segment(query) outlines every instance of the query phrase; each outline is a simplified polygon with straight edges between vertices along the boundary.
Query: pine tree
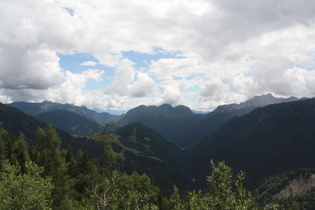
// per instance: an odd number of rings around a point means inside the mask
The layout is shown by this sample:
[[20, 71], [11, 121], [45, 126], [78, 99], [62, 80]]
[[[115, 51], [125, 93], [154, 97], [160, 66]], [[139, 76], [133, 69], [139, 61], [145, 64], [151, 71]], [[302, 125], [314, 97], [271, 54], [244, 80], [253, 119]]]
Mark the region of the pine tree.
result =
[[71, 190], [72, 185], [69, 181], [69, 177], [66, 176], [66, 165], [65, 158], [63, 158], [60, 148], [61, 140], [55, 129], [51, 125], [45, 130], [39, 128], [37, 132], [37, 138], [39, 142], [38, 148], [40, 155], [39, 164], [44, 167], [44, 171], [46, 176], [52, 176], [52, 182], [55, 186], [53, 193], [53, 204], [55, 209], [62, 208], [60, 205], [64, 202], [63, 201], [68, 195]]
[[24, 173], [26, 172], [26, 164], [30, 161], [31, 161], [29, 153], [29, 149], [28, 144], [23, 138], [24, 137], [20, 137], [17, 141], [13, 143], [12, 153], [11, 158], [11, 162], [13, 163], [17, 162], [20, 164], [21, 168], [21, 172]]
[[100, 168], [101, 172], [100, 170], [101, 175], [109, 175], [111, 171], [116, 170], [119, 168], [120, 161], [124, 161], [124, 157], [123, 153], [116, 153], [113, 149], [111, 143], [119, 142], [118, 137], [118, 136], [112, 133], [108, 132], [108, 131], [111, 127], [115, 125], [114, 123], [108, 123], [103, 126], [104, 128], [102, 132], [94, 134], [90, 139], [99, 143], [101, 146]]
[[13, 142], [12, 139], [9, 134], [2, 126], [2, 122], [0, 122], [0, 167], [4, 161], [8, 158], [10, 158], [12, 151], [12, 146]]

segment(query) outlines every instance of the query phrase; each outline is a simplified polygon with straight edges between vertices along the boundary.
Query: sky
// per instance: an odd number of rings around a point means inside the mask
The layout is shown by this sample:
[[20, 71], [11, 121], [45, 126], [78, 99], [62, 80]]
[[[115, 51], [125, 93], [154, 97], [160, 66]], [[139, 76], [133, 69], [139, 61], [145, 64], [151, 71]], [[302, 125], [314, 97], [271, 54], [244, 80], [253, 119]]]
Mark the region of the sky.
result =
[[315, 0], [237, 0], [87, 0], [0, 0], [0, 102], [9, 103], [17, 101], [40, 102], [45, 100], [107, 110], [127, 110], [140, 105], [158, 105], [166, 103], [176, 106], [183, 105], [199, 111], [210, 111], [222, 104], [239, 103], [257, 95], [271, 93], [278, 97], [314, 97], [315, 90]]

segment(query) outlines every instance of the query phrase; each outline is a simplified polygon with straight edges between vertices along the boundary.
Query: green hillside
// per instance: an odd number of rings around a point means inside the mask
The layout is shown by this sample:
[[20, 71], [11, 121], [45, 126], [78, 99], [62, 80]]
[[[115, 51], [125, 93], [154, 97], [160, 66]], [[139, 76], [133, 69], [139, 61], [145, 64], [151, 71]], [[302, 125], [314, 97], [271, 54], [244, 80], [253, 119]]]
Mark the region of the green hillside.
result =
[[[140, 174], [145, 173], [151, 176], [158, 185], [165, 191], [169, 193], [175, 183], [179, 186], [185, 187], [186, 181], [186, 176], [179, 170], [182, 157], [182, 153], [179, 148], [165, 139], [154, 131], [139, 123], [135, 123], [126, 126], [115, 133], [120, 136], [119, 141], [113, 147], [117, 152], [124, 151], [125, 157], [125, 161], [121, 170], [131, 173], [136, 170]], [[7, 105], [0, 104], [0, 122], [3, 122], [2, 126], [15, 138], [17, 138], [21, 135], [29, 142], [32, 144], [37, 144], [36, 135], [36, 131], [40, 128], [47, 129], [48, 125], [41, 121], [17, 109]], [[100, 158], [101, 149], [100, 145], [85, 138], [79, 137], [75, 137], [60, 129], [56, 129], [58, 134], [62, 138], [61, 147], [67, 149], [69, 145], [75, 155], [78, 150], [86, 151], [91, 158]], [[66, 118], [69, 112], [63, 110], [56, 114], [56, 118], [63, 120], [62, 116]], [[71, 118], [74, 115], [70, 113]]]
[[[48, 128], [48, 124], [45, 123], [13, 107], [6, 105], [0, 103], [0, 122], [2, 122], [2, 127], [7, 131], [15, 138], [19, 138], [19, 136], [23, 136], [26, 140], [32, 144], [37, 144], [36, 137], [36, 131], [40, 128], [44, 128], [42, 129]], [[97, 157], [100, 153], [99, 149], [95, 143], [88, 143], [86, 138], [79, 137], [77, 138], [73, 136], [61, 129], [56, 129], [59, 136], [62, 138], [61, 147], [65, 149], [70, 146], [75, 154], [78, 150], [89, 151], [92, 157]]]
[[91, 135], [102, 130], [102, 126], [94, 121], [75, 113], [71, 111], [63, 110], [53, 110], [55, 111], [44, 112], [37, 115], [36, 118], [37, 118], [49, 124], [52, 124], [53, 126], [64, 130], [71, 134], [75, 135], [79, 135], [86, 136]]
[[205, 117], [201, 114], [194, 114], [188, 107], [182, 106], [173, 107], [168, 104], [164, 104], [159, 106], [145, 106], [143, 105], [130, 110], [126, 114], [124, 118], [118, 121], [117, 120], [117, 124], [123, 126], [135, 122], [140, 122], [164, 136], [169, 141], [179, 145], [179, 146], [183, 147], [181, 135], [183, 131], [188, 130], [193, 124], [198, 122]]
[[206, 175], [209, 169], [208, 162], [211, 158], [217, 161], [224, 160], [233, 168], [237, 171], [242, 170], [246, 173], [248, 184], [252, 185], [264, 177], [272, 175], [290, 170], [302, 168], [315, 168], [315, 137], [315, 99], [266, 106], [262, 108], [258, 108], [248, 114], [241, 117], [236, 117], [229, 121], [205, 139], [196, 147], [187, 160], [189, 163], [186, 169], [192, 176], [199, 180]]
[[152, 176], [157, 185], [169, 191], [173, 188], [173, 184], [184, 188], [190, 184], [187, 177], [180, 171], [180, 169], [183, 153], [178, 147], [164, 138], [153, 130], [140, 123], [131, 123], [115, 132], [119, 137], [119, 142], [113, 147], [118, 151], [124, 151], [125, 158], [124, 169], [126, 172], [130, 173], [134, 170], [140, 173], [145, 173]]

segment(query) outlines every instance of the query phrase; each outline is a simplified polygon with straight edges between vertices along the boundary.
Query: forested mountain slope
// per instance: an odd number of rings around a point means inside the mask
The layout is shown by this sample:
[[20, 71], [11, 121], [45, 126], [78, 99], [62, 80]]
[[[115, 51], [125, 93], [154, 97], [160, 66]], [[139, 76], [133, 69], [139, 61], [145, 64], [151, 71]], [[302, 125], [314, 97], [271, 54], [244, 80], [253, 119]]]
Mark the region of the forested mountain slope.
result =
[[186, 150], [190, 150], [192, 149], [202, 141], [205, 137], [209, 135], [216, 130], [226, 122], [236, 116], [241, 116], [246, 114], [255, 109], [257, 107], [245, 107], [245, 108], [233, 110], [227, 110], [220, 112], [211, 112], [205, 115], [203, 119], [202, 119], [198, 122], [193, 124], [187, 129], [182, 131], [179, 135], [181, 140], [181, 144]]
[[140, 122], [153, 129], [160, 134], [170, 141], [177, 144], [181, 146], [181, 140], [180, 135], [183, 131], [188, 129], [194, 124], [200, 121], [204, 116], [200, 114], [194, 114], [188, 107], [182, 106], [173, 107], [168, 104], [164, 104], [159, 106], [140, 106], [130, 110], [126, 113], [125, 117], [117, 122], [118, 124], [122, 126], [135, 122]]
[[52, 124], [53, 126], [64, 130], [71, 134], [76, 135], [80, 135], [84, 136], [91, 135], [102, 130], [102, 126], [98, 123], [80, 115], [74, 112], [66, 110], [53, 110], [55, 111], [44, 112], [37, 115], [36, 118], [41, 120], [49, 124]]
[[256, 181], [263, 177], [293, 169], [304, 168], [315, 168], [315, 128], [315, 99], [307, 100], [271, 105], [262, 108], [258, 108], [248, 114], [241, 117], [236, 117], [229, 121], [205, 139], [196, 147], [187, 160], [189, 163], [186, 169], [197, 179], [204, 177], [209, 169], [209, 160], [214, 159], [215, 161], [224, 160], [237, 171], [241, 170], [246, 172], [248, 181]]
[[[156, 183], [164, 190], [170, 192], [174, 183], [181, 187], [187, 184], [187, 177], [179, 170], [182, 158], [182, 151], [175, 145], [165, 139], [154, 131], [139, 123], [133, 123], [118, 130], [116, 133], [119, 137], [119, 141], [111, 144], [116, 152], [123, 152], [125, 159], [121, 169], [129, 173], [136, 171], [140, 173], [145, 173], [151, 176]], [[37, 144], [36, 138], [36, 133], [39, 128], [47, 129], [49, 125], [17, 109], [7, 105], [0, 104], [0, 122], [2, 122], [2, 127], [16, 138], [22, 135], [26, 140], [32, 144]], [[69, 145], [75, 155], [78, 150], [86, 151], [92, 159], [101, 157], [101, 145], [95, 142], [91, 139], [83, 138], [76, 138], [61, 129], [56, 129], [61, 138], [61, 147], [67, 149]]]
[[124, 151], [125, 160], [123, 169], [129, 173], [136, 170], [139, 173], [145, 173], [153, 177], [154, 181], [163, 189], [167, 188], [168, 192], [176, 185], [181, 188], [187, 188], [191, 180], [186, 177], [180, 169], [182, 163], [183, 153], [176, 145], [170, 142], [154, 131], [141, 123], [132, 123], [127, 125], [115, 132], [119, 137], [119, 141], [117, 144], [113, 144], [113, 147], [117, 152]]
[[[2, 122], [3, 128], [16, 138], [23, 136], [26, 140], [32, 144], [37, 144], [36, 139], [36, 131], [40, 128], [44, 128], [42, 129], [49, 128], [47, 124], [13, 107], [6, 105], [0, 103], [0, 122]], [[56, 130], [58, 134], [62, 139], [61, 147], [66, 149], [69, 145], [72, 149], [75, 154], [79, 149], [89, 151], [93, 157], [94, 157], [100, 154], [99, 148], [97, 148], [96, 144], [91, 142], [89, 144], [86, 140], [86, 138], [76, 138], [71, 135], [63, 130], [57, 128]]]
[[295, 97], [285, 98], [277, 98], [269, 94], [266, 95], [256, 96], [249, 100], [239, 104], [232, 104], [219, 106], [213, 111], [207, 114], [194, 114], [188, 107], [182, 106], [173, 107], [167, 103], [160, 106], [140, 106], [130, 110], [126, 114], [123, 119], [116, 121], [119, 125], [123, 126], [133, 122], [140, 122], [153, 129], [162, 135], [170, 141], [173, 142], [183, 148], [188, 149], [195, 146], [205, 137], [214, 131], [230, 119], [236, 116], [241, 116], [248, 113], [256, 108], [270, 104], [299, 100]]

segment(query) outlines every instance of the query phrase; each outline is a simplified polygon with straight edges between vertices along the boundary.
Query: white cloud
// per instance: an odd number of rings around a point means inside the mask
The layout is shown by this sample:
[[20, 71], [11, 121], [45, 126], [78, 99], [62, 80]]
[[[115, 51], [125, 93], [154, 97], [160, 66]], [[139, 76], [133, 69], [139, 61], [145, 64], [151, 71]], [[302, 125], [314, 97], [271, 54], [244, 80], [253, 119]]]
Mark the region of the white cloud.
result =
[[82, 63], [79, 65], [86, 66], [95, 66], [97, 63], [93, 61], [86, 61]]
[[83, 72], [82, 73], [86, 80], [87, 78], [87, 80], [90, 79], [94, 80], [98, 82], [102, 80], [105, 73], [105, 71], [103, 70], [94, 69], [91, 69], [87, 70]]
[[132, 82], [134, 81], [135, 71], [133, 67], [132, 66], [134, 63], [131, 61], [127, 59], [122, 59], [118, 65], [115, 72], [115, 77], [112, 82], [112, 85], [108, 88], [105, 89], [104, 93], [107, 94], [117, 94], [121, 96], [125, 96], [128, 95], [128, 85]]
[[179, 88], [179, 87], [174, 86], [170, 85], [163, 85], [162, 88], [162, 95], [159, 101], [159, 104], [162, 104], [167, 103], [173, 105], [177, 105], [181, 98], [181, 92]]
[[[81, 104], [105, 104], [112, 108], [117, 107], [125, 109], [139, 103], [153, 104], [160, 102], [194, 104], [194, 109], [204, 109], [224, 103], [239, 102], [251, 96], [268, 92], [284, 96], [294, 95], [301, 96], [314, 96], [314, 72], [306, 69], [314, 69], [315, 29], [315, 14], [313, 10], [315, 2], [307, 0], [275, 1], [271, 0], [261, 1], [226, 1], [198, 0], [194, 1], [182, 0], [156, 0], [150, 1], [140, 0], [78, 1], [74, 0], [62, 1], [39, 1], [25, 0], [23, 1], [0, 1], [0, 88], [0, 99], [4, 101], [15, 100], [32, 100], [49, 99], [62, 102], [69, 102]], [[92, 69], [80, 74], [61, 69], [57, 53], [66, 54], [82, 53], [92, 54], [97, 60], [81, 63], [82, 67], [87, 66], [104, 65], [114, 68], [115, 76], [108, 88], [94, 92], [87, 92], [85, 88], [88, 80], [101, 81], [105, 73], [101, 70]], [[151, 53], [155, 47], [171, 52], [181, 52], [183, 57], [163, 57], [151, 62], [149, 68], [138, 69], [131, 60], [122, 57], [124, 51]], [[199, 89], [197, 93], [187, 92], [189, 88]], [[71, 9], [71, 15], [65, 8]]]
[[100, 62], [99, 63], [103, 65], [106, 65], [112, 67], [117, 67], [119, 65], [120, 61], [122, 58], [122, 57], [121, 53], [108, 53], [104, 55], [96, 55], [97, 59], [99, 59]]
[[152, 63], [150, 67], [150, 72], [151, 72], [158, 76], [160, 75], [165, 76], [171, 76], [183, 78], [189, 77], [197, 73], [204, 73], [205, 69], [205, 67], [201, 65], [200, 64], [196, 59], [192, 58], [164, 58]]
[[223, 93], [227, 91], [226, 89], [227, 89], [226, 85], [221, 82], [220, 78], [213, 78], [215, 79], [206, 81], [200, 94], [201, 94], [201, 96], [208, 98], [213, 98], [217, 100], [217, 97], [219, 97], [223, 95]]
[[59, 66], [59, 59], [54, 52], [44, 47], [38, 47], [30, 48], [20, 47], [12, 45], [2, 45], [2, 49], [0, 52], [1, 71], [0, 72], [0, 87], [10, 89], [46, 89], [55, 85], [60, 84], [62, 77], [62, 70]]
[[139, 98], [150, 96], [153, 92], [157, 84], [156, 85], [155, 81], [146, 74], [142, 73], [138, 73], [137, 76], [137, 81], [133, 83], [133, 84], [129, 86], [129, 91], [131, 96]]

